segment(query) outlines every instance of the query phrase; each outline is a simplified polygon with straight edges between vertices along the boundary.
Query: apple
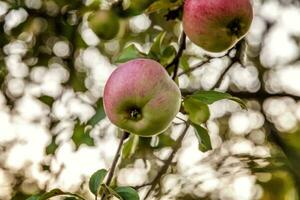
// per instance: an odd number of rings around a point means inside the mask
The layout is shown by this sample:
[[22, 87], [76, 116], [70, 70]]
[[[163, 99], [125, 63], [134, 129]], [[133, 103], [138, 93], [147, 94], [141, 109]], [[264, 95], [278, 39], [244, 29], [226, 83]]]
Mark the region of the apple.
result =
[[116, 11], [120, 17], [130, 17], [142, 14], [152, 3], [156, 1], [157, 0], [130, 0], [129, 2], [128, 0], [127, 8], [123, 8], [123, 1], [120, 1], [114, 4], [113, 3], [112, 9]]
[[147, 137], [161, 133], [167, 129], [174, 118], [179, 111], [181, 104], [181, 94], [179, 89], [175, 82], [171, 78], [161, 64], [153, 60], [138, 58], [122, 64], [112, 73], [105, 85], [103, 99], [104, 109], [109, 120], [114, 124], [125, 131], [142, 136]]
[[249, 29], [253, 19], [253, 9], [250, 0], [185, 0], [183, 12], [183, 30], [191, 41], [205, 50], [212, 52], [221, 52], [231, 48], [240, 40], [245, 36]]
[[107, 10], [100, 10], [96, 12], [91, 14], [88, 18], [88, 24], [91, 29], [97, 34], [100, 39], [106, 40], [110, 40], [114, 38], [118, 34], [120, 26], [118, 17], [114, 12]]

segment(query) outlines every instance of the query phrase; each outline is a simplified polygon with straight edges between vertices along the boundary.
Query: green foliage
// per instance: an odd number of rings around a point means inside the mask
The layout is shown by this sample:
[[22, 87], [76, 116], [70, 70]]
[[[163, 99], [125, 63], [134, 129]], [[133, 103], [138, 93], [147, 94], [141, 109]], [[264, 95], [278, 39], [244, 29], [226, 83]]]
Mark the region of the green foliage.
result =
[[139, 143], [139, 138], [141, 138], [137, 135], [135, 135], [131, 134], [129, 139], [127, 141], [123, 146], [122, 155], [123, 159], [129, 158], [135, 153]]
[[189, 118], [189, 120], [196, 124], [200, 125], [208, 120], [210, 116], [210, 112], [208, 106], [208, 105], [197, 99], [192, 97], [187, 97], [189, 98], [185, 98], [184, 101], [183, 105], [185, 110], [188, 114]]
[[174, 139], [171, 138], [169, 134], [163, 133], [165, 134], [161, 134], [157, 136], [156, 137], [158, 141], [156, 146], [155, 144], [152, 148], [157, 149], [159, 149], [167, 147], [173, 147], [175, 144], [176, 143]]
[[133, 59], [140, 58], [142, 58], [146, 56], [138, 50], [134, 44], [132, 44], [130, 45], [123, 50], [116, 59], [115, 62], [118, 63], [123, 63]]
[[195, 93], [189, 96], [189, 97], [194, 98], [206, 104], [211, 104], [217, 101], [225, 99], [231, 100], [236, 102], [244, 109], [248, 108], [247, 107], [243, 100], [242, 100], [227, 93], [220, 92], [216, 91], [199, 91]]
[[96, 171], [91, 177], [89, 181], [89, 188], [92, 193], [96, 196], [98, 195], [102, 184], [105, 177], [107, 173], [107, 170], [103, 169], [99, 169], [101, 170]]
[[[8, 107], [7, 113], [17, 115], [15, 103], [23, 97], [11, 95], [8, 86], [10, 79], [20, 79], [26, 84], [40, 84], [31, 80], [31, 70], [38, 66], [49, 68], [53, 63], [62, 65], [69, 73], [69, 80], [65, 80], [62, 84], [62, 92], [69, 90], [77, 94], [87, 96], [92, 95], [93, 91], [89, 91], [87, 81], [92, 72], [83, 65], [80, 56], [83, 51], [90, 47], [81, 34], [81, 28], [84, 16], [88, 16], [88, 24], [101, 40], [99, 44], [93, 44], [91, 48], [96, 48], [114, 64], [126, 62], [138, 58], [151, 58], [166, 66], [173, 62], [177, 52], [177, 47], [173, 44], [178, 42], [177, 33], [183, 11], [183, 0], [128, 0], [132, 4], [124, 5], [118, 3], [114, 4], [110, 10], [104, 10], [100, 0], [93, 0], [90, 5], [83, 5], [87, 1], [77, 0], [51, 0], [43, 1], [40, 9], [27, 8], [24, 0], [8, 0], [3, 2], [9, 4], [8, 13], [15, 9], [24, 8], [29, 15], [27, 19], [9, 33], [4, 31], [5, 15], [1, 16], [0, 36], [0, 77], [1, 95]], [[289, 199], [297, 199], [297, 188], [300, 192], [299, 166], [300, 150], [299, 140], [300, 130], [293, 130], [293, 133], [281, 133], [275, 132], [268, 134], [268, 146], [272, 154], [271, 158], [260, 158], [259, 162], [250, 157], [246, 164], [257, 177], [257, 182], [263, 189], [262, 200]], [[212, 150], [212, 146], [209, 133], [205, 125], [210, 116], [209, 105], [217, 101], [225, 99], [238, 103], [243, 109], [247, 109], [244, 101], [227, 93], [215, 91], [199, 91], [191, 95], [184, 97], [182, 113], [188, 117], [188, 122], [193, 128], [199, 143], [199, 150], [205, 152]], [[125, 142], [122, 149], [122, 159], [118, 167], [132, 167], [137, 159], [143, 160], [147, 166], [149, 160], [151, 169], [147, 174], [150, 180], [161, 167], [162, 161], [157, 158], [157, 153], [167, 147], [174, 147], [177, 143], [171, 136], [173, 125], [162, 134], [147, 138], [131, 135]], [[82, 123], [76, 118], [67, 119], [68, 122], [75, 122], [71, 138], [77, 150], [82, 145], [94, 146], [95, 143], [89, 132], [106, 117], [103, 106], [103, 98], [99, 99], [93, 106], [96, 112], [88, 121]], [[107, 175], [107, 170], [101, 169], [94, 173], [89, 180], [90, 191], [97, 196], [103, 194], [107, 195], [107, 200], [113, 196], [122, 200], [138, 200], [139, 196], [137, 191], [130, 187], [117, 187], [116, 183], [113, 178], [112, 185], [106, 185], [103, 181]], [[25, 55], [20, 56], [19, 60], [27, 65], [29, 77], [12, 77], [6, 62], [9, 55], [4, 51], [4, 47], [15, 41], [25, 42], [27, 47]], [[56, 189], [47, 192], [31, 196], [26, 200], [45, 200], [54, 197], [67, 200], [83, 200], [83, 197]], [[129, 18], [143, 13], [147, 14], [152, 24], [146, 31], [138, 33], [130, 31]], [[190, 55], [186, 50], [179, 59], [179, 66], [189, 78], [193, 78], [192, 69], [189, 63], [193, 58], [204, 59], [209, 62], [210, 56]], [[60, 133], [54, 133], [48, 134], [51, 138], [44, 151], [49, 159], [55, 158], [55, 154], [60, 145], [57, 139]], [[70, 55], [65, 57], [56, 56], [53, 52], [53, 44], [58, 40], [66, 41], [70, 46]], [[62, 96], [56, 97], [41, 91], [41, 96], [37, 95], [35, 97], [52, 111], [54, 102], [61, 100]], [[29, 195], [16, 190], [24, 186], [17, 173], [16, 180], [10, 182], [17, 185], [13, 189], [13, 199], [25, 199]], [[49, 124], [45, 125], [50, 132], [66, 119], [52, 118], [52, 112], [47, 117]], [[51, 174], [51, 162], [41, 163], [41, 171]], [[192, 194], [182, 194], [178, 199], [200, 199]], [[176, 167], [172, 161], [166, 173], [176, 173]], [[264, 66], [256, 60], [251, 60], [260, 70], [265, 72]], [[110, 42], [116, 42], [117, 46], [116, 50], [107, 50]], [[137, 47], [138, 45], [145, 46], [149, 51], [145, 53], [140, 51]], [[1, 153], [8, 149], [5, 145], [1, 144]], [[258, 163], [270, 163], [267, 167], [261, 167]], [[220, 132], [227, 132], [227, 126], [221, 130], [223, 123], [220, 127]], [[173, 73], [173, 68], [168, 68], [168, 72]], [[227, 121], [227, 115], [220, 120]], [[264, 177], [270, 177], [267, 182]], [[226, 133], [223, 139], [227, 139]], [[210, 197], [203, 197], [204, 200]]]
[[205, 152], [212, 149], [210, 138], [207, 129], [203, 128], [201, 125], [209, 119], [210, 115], [210, 113], [208, 105], [220, 100], [226, 99], [234, 101], [238, 103], [241, 107], [245, 109], [247, 108], [245, 104], [241, 99], [234, 97], [228, 93], [224, 93], [216, 91], [199, 91], [189, 96], [188, 96], [184, 99], [183, 106], [186, 113], [188, 114], [189, 120], [194, 128], [195, 128], [195, 132], [199, 142], [199, 150]]
[[136, 135], [131, 134], [130, 137], [123, 146], [122, 154], [122, 158], [125, 160], [129, 160], [130, 159], [134, 156], [135, 158], [140, 157], [142, 158], [146, 153], [147, 152], [167, 147], [171, 147], [175, 144], [175, 140], [171, 138], [170, 133], [171, 135], [171, 130], [169, 129], [163, 133], [156, 136], [154, 136], [150, 138], [140, 137]]
[[[291, 200], [298, 199], [294, 197], [297, 195], [295, 188], [295, 181], [294, 181], [289, 173], [285, 171], [281, 170], [275, 170], [270, 173], [270, 180], [266, 182], [259, 182], [260, 186], [264, 189], [264, 194], [263, 192], [262, 200], [286, 199]], [[259, 179], [265, 174], [257, 174]], [[273, 189], [276, 188], [275, 190]]]
[[86, 128], [85, 124], [81, 124], [78, 120], [75, 125], [73, 130], [73, 134], [71, 138], [75, 145], [77, 150], [80, 146], [80, 145], [85, 144], [89, 146], [94, 146], [94, 139], [88, 134], [90, 134], [88, 129], [87, 131]]
[[56, 142], [56, 137], [58, 136], [54, 135], [56, 136], [52, 136], [51, 142], [46, 148], [46, 155], [51, 155], [49, 154], [54, 155], [56, 151], [56, 150], [59, 146]]
[[104, 183], [103, 182], [103, 181], [106, 176], [108, 172], [104, 169], [99, 169], [101, 170], [96, 171], [91, 177], [89, 181], [89, 187], [90, 191], [94, 194], [96, 198], [100, 194], [101, 188], [103, 188], [102, 192], [104, 192], [106, 196], [112, 195], [116, 197], [121, 200], [139, 200], [139, 197], [137, 191], [130, 187], [118, 187], [114, 189]]
[[34, 195], [30, 197], [25, 200], [39, 200], [39, 195]]
[[159, 11], [165, 9], [175, 9], [182, 5], [183, 1], [184, 0], [159, 0], [157, 1], [150, 6], [149, 7], [146, 11], [147, 13], [151, 13]]
[[138, 200], [140, 199], [138, 193], [133, 188], [129, 187], [117, 187], [115, 190], [115, 191], [121, 198], [119, 199], [124, 200]]
[[158, 34], [154, 40], [154, 42], [151, 47], [149, 52], [148, 53], [148, 57], [158, 61], [159, 62], [164, 66], [172, 62], [173, 59], [175, 58], [176, 52], [175, 48], [169, 44], [169, 39], [165, 36], [167, 36], [167, 33], [165, 32], [160, 32], [162, 33]]
[[36, 195], [32, 196], [25, 200], [45, 200], [49, 199], [53, 197], [60, 196], [71, 196], [75, 198], [76, 199], [80, 200], [84, 200], [84, 198], [76, 194], [75, 194], [68, 192], [64, 192], [59, 189], [54, 189], [50, 191], [41, 195]]
[[54, 102], [55, 101], [54, 98], [46, 95], [42, 95], [44, 96], [39, 97], [39, 100], [50, 107], [52, 107], [52, 105]]
[[142, 14], [144, 11], [146, 9], [154, 2], [158, 0], [131, 0], [126, 2], [130, 5], [128, 5], [124, 7], [123, 5], [123, 1], [116, 2], [111, 9], [115, 12], [121, 17], [126, 18], [126, 17], [130, 17]]
[[210, 137], [206, 128], [204, 128], [201, 126], [197, 124], [193, 124], [192, 122], [192, 126], [194, 127], [197, 138], [199, 142], [199, 149], [200, 151], [205, 152], [209, 150], [212, 150], [211, 142]]
[[104, 119], [106, 115], [104, 110], [103, 103], [103, 99], [101, 98], [97, 101], [96, 106], [96, 112], [92, 118], [87, 122], [87, 124], [93, 126], [93, 127], [99, 122], [103, 119]]
[[[184, 71], [186, 71], [190, 69], [190, 66], [188, 61], [189, 57], [186, 55], [182, 55], [184, 56], [181, 56], [180, 60], [179, 65], [183, 70]], [[191, 73], [187, 73], [188, 77]]]
[[84, 80], [86, 79], [87, 75], [87, 73], [83, 71], [80, 72], [75, 69], [74, 69], [69, 73], [71, 73], [71, 77], [69, 81], [70, 82], [72, 87], [75, 92], [83, 92], [87, 91], [87, 90]]

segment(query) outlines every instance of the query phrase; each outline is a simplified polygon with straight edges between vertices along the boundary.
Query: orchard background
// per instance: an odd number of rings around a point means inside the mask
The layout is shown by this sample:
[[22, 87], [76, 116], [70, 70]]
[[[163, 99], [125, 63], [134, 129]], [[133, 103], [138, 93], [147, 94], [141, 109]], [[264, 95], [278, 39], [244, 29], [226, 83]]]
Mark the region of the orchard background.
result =
[[[150, 138], [140, 138], [131, 134], [124, 142], [111, 186], [101, 185], [108, 197], [115, 190], [120, 194], [129, 194], [129, 198], [122, 196], [123, 200], [134, 199], [137, 190], [140, 199], [162, 199], [191, 200], [195, 199], [248, 200], [256, 199], [271, 200], [296, 200], [300, 198], [300, 105], [298, 101], [300, 96], [300, 2], [296, 0], [252, 0], [255, 16], [247, 36], [229, 51], [215, 54], [206, 52], [189, 41], [182, 32], [182, 0], [157, 0], [145, 5], [146, 0], [136, 1], [135, 7], [122, 11], [120, 2], [104, 0], [0, 0], [0, 71], [0, 199], [25, 199], [33, 195], [49, 192], [50, 196], [67, 192], [67, 199], [76, 199], [75, 193], [87, 199], [95, 199], [93, 189], [111, 167], [122, 133], [105, 116], [102, 101], [102, 95], [105, 82], [119, 63], [142, 57], [155, 59], [168, 69], [171, 76], [178, 66], [175, 81], [179, 84], [183, 97], [200, 91], [209, 107], [209, 111], [204, 107], [202, 128], [186, 125], [186, 112], [179, 113], [172, 126], [163, 134]], [[118, 14], [109, 19], [100, 32], [91, 30], [87, 20], [100, 10], [109, 10]], [[214, 90], [227, 93], [204, 92]], [[109, 15], [101, 15], [103, 21]], [[116, 187], [125, 189], [122, 193]]]

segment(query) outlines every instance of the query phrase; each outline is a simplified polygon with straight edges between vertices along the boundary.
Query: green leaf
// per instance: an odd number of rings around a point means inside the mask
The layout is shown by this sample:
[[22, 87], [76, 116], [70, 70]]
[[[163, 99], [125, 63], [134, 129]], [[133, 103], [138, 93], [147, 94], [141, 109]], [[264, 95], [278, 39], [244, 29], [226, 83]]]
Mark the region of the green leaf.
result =
[[150, 5], [146, 11], [147, 15], [148, 14], [155, 12], [156, 12], [163, 9], [167, 9], [171, 10], [181, 5], [183, 1], [183, 0], [159, 0]]
[[144, 57], [144, 54], [139, 51], [134, 44], [132, 44], [130, 45], [123, 50], [120, 55], [116, 58], [115, 62], [118, 63], [123, 63], [133, 59]]
[[62, 200], [77, 200], [77, 198], [73, 197], [67, 197]]
[[205, 152], [209, 150], [212, 150], [211, 142], [210, 137], [208, 133], [207, 129], [203, 128], [203, 127], [193, 123], [191, 125], [194, 127], [196, 135], [198, 139], [199, 143], [199, 150], [203, 152]]
[[[181, 56], [179, 64], [181, 68], [185, 71], [189, 70], [190, 68], [189, 62], [188, 61], [189, 57], [185, 55], [184, 55], [182, 56]], [[189, 75], [190, 75], [190, 73], [186, 74]]]
[[150, 52], [149, 50], [148, 56], [156, 60], [160, 60], [160, 59], [162, 52], [162, 44], [164, 39], [166, 35], [166, 32], [161, 32], [154, 40], [154, 42], [151, 47]]
[[160, 65], [161, 63], [164, 67], [165, 66], [172, 62], [176, 55], [176, 48], [175, 50], [174, 46], [169, 46], [167, 47], [163, 50], [162, 55], [160, 59]]
[[70, 80], [69, 80], [74, 91], [77, 92], [83, 92], [87, 91], [87, 89], [85, 85], [85, 80], [87, 76], [87, 73], [85, 72], [80, 72], [74, 69], [75, 70], [71, 71], [70, 76]]
[[86, 13], [88, 11], [97, 11], [99, 8], [100, 3], [101, 5], [101, 1], [99, 0], [93, 0], [92, 3], [91, 2], [88, 6], [87, 5], [85, 9]]
[[56, 149], [60, 146], [56, 144], [56, 137], [58, 136], [54, 135], [56, 136], [52, 136], [52, 138], [51, 142], [46, 148], [46, 155], [54, 155], [56, 150]]
[[161, 134], [157, 136], [159, 141], [158, 140], [158, 145], [154, 147], [158, 149], [159, 148], [167, 147], [171, 147], [175, 145], [176, 142], [169, 136], [171, 135], [167, 135], [163, 133], [164, 134]]
[[38, 200], [45, 200], [55, 196], [64, 195], [65, 195], [65, 193], [59, 189], [54, 189], [50, 191], [46, 193], [45, 193], [38, 198]]
[[188, 113], [189, 119], [191, 121], [196, 124], [200, 125], [208, 120], [210, 116], [210, 112], [207, 104], [206, 104], [196, 98], [188, 97], [184, 99], [184, 101], [183, 106], [185, 111]]
[[106, 115], [104, 110], [103, 103], [103, 99], [101, 98], [97, 101], [97, 105], [96, 112], [93, 117], [89, 120], [87, 124], [93, 126], [93, 127], [99, 122], [103, 119], [104, 119]]
[[52, 105], [54, 102], [54, 98], [46, 95], [39, 97], [38, 99], [42, 102], [50, 107], [52, 107]]
[[85, 144], [89, 146], [94, 146], [94, 139], [89, 135], [89, 131], [85, 131], [85, 124], [80, 124], [80, 123], [78, 120], [75, 125], [73, 130], [73, 134], [71, 138], [72, 140], [76, 146], [76, 150], [81, 146], [79, 145]]
[[116, 197], [121, 200], [124, 200], [119, 194], [110, 187], [105, 184], [102, 184], [102, 185], [104, 189], [105, 194], [110, 194]]
[[39, 200], [40, 195], [34, 195], [30, 197], [25, 200]]
[[129, 140], [123, 145], [122, 156], [124, 158], [130, 158], [135, 152], [139, 142], [139, 136], [131, 134]]
[[130, 187], [117, 187], [115, 190], [116, 193], [121, 197], [122, 197], [123, 200], [138, 200], [140, 199], [138, 194], [137, 191]]
[[215, 102], [220, 100], [227, 99], [237, 102], [243, 109], [247, 109], [246, 105], [244, 101], [227, 93], [220, 92], [216, 91], [199, 91], [189, 96], [190, 97], [197, 99], [202, 102], [207, 104], [211, 104]]
[[65, 195], [76, 197], [78, 199], [84, 200], [84, 198], [76, 194], [71, 193], [67, 192], [64, 192], [59, 189], [54, 189], [50, 191], [46, 193], [45, 193], [36, 199], [39, 200], [46, 200], [56, 196], [60, 196]]
[[96, 196], [97, 196], [101, 187], [101, 185], [107, 173], [107, 170], [105, 169], [101, 169], [97, 171], [96, 171], [91, 177], [89, 181], [89, 188], [92, 193]]

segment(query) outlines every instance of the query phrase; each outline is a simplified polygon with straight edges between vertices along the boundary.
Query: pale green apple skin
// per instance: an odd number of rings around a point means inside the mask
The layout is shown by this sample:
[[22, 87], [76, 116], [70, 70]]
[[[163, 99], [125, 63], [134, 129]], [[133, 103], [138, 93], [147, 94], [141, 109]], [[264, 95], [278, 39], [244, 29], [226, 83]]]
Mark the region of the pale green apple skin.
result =
[[129, 7], [124, 10], [123, 9], [122, 3], [120, 0], [120, 4], [117, 3], [116, 5], [118, 6], [114, 7], [115, 11], [117, 12], [120, 17], [131, 17], [142, 14], [149, 6], [157, 0], [130, 0], [129, 3]]
[[253, 18], [253, 9], [250, 0], [184, 0], [183, 21], [183, 30], [191, 41], [205, 50], [211, 52], [220, 52], [225, 51], [231, 48], [246, 35], [251, 25]]
[[[161, 133], [167, 129], [174, 118], [179, 111], [181, 104], [181, 94], [179, 89], [175, 82], [170, 77], [165, 69], [156, 61], [149, 59], [135, 59], [122, 64], [112, 73], [107, 82], [104, 89], [104, 93], [103, 97], [104, 107], [107, 116], [113, 124], [126, 131], [140, 136], [149, 137]], [[137, 118], [132, 117], [132, 110], [138, 110], [139, 114]]]
[[110, 40], [116, 37], [119, 31], [120, 27], [120, 25], [118, 17], [114, 12], [107, 10], [100, 10], [96, 12], [91, 14], [88, 18], [88, 23], [90, 28], [97, 34], [100, 39], [106, 40]]

